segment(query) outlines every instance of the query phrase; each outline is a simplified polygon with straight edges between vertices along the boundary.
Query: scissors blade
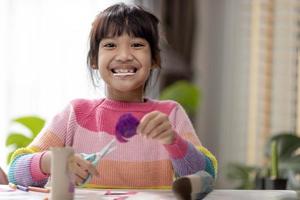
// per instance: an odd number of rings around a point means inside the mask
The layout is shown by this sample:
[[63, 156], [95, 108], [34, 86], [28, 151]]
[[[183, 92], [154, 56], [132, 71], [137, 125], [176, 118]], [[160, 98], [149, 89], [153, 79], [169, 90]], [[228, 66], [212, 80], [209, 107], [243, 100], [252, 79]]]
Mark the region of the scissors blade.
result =
[[116, 144], [116, 140], [114, 139], [112, 139], [106, 146], [101, 149], [101, 151], [96, 153], [96, 155], [98, 158], [99, 159], [103, 158], [103, 157], [109, 153], [110, 153], [114, 150], [116, 149], [115, 144]]
[[[96, 166], [104, 156], [110, 153], [116, 149], [116, 141], [117, 140], [113, 139], [111, 141], [100, 150], [101, 151], [94, 154], [92, 155], [95, 155], [95, 159], [93, 159], [92, 163]], [[87, 178], [84, 180], [82, 184], [88, 183], [91, 178], [92, 177], [90, 173]]]

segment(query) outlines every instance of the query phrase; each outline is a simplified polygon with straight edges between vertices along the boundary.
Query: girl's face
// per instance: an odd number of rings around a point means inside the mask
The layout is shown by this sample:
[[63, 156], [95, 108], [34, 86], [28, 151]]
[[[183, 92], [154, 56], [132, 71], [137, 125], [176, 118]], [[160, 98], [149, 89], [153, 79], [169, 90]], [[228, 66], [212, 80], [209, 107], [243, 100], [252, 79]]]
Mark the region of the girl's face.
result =
[[107, 95], [112, 98], [119, 99], [125, 96], [130, 98], [125, 100], [130, 100], [141, 99], [143, 95], [144, 85], [149, 76], [152, 65], [151, 55], [151, 51], [149, 43], [143, 38], [131, 37], [125, 33], [120, 36], [102, 39], [99, 46], [98, 61], [98, 66], [100, 74], [102, 78], [106, 83], [107, 87]]

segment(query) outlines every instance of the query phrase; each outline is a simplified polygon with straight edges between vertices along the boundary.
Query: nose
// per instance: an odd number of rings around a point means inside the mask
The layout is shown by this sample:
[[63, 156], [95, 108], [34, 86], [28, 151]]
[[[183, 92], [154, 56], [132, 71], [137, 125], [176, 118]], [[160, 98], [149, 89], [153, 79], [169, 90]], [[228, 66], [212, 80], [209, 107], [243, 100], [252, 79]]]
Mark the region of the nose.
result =
[[123, 62], [130, 61], [134, 58], [133, 57], [132, 53], [129, 47], [123, 46], [124, 47], [119, 47], [117, 52], [116, 59], [118, 61]]

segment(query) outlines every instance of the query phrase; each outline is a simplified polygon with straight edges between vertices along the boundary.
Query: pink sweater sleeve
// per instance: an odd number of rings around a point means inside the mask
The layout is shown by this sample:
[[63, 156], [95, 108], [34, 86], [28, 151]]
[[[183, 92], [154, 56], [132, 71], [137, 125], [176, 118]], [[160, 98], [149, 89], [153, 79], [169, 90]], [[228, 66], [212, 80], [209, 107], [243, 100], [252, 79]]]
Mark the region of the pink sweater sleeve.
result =
[[38, 153], [34, 155], [31, 161], [30, 169], [33, 181], [39, 181], [45, 179], [49, 177], [49, 174], [46, 174], [42, 172], [41, 167], [41, 160], [44, 155], [47, 152], [41, 152], [43, 153]]
[[197, 136], [191, 122], [188, 117], [183, 108], [178, 104], [171, 112], [169, 117], [173, 125], [173, 129], [176, 135], [173, 143], [169, 145], [164, 145], [169, 154], [172, 161], [173, 166], [176, 172], [179, 176], [183, 176], [195, 173], [199, 171], [204, 170], [211, 174], [214, 178], [215, 174], [215, 171], [211, 160], [206, 156], [204, 152], [202, 152], [195, 147], [198, 146], [202, 146], [200, 141]]
[[[56, 115], [53, 119], [38, 135], [33, 141], [30, 145], [25, 148], [19, 149], [16, 150], [14, 159], [11, 163], [9, 167], [8, 177], [10, 182], [21, 185], [26, 186], [42, 186], [46, 183], [49, 176], [48, 174], [44, 174], [41, 169], [41, 160], [45, 152], [49, 150], [50, 147], [57, 146], [65, 146], [68, 139], [67, 135], [67, 131], [71, 125], [72, 113], [72, 106], [69, 106], [61, 112]], [[36, 152], [37, 149], [40, 152]]]

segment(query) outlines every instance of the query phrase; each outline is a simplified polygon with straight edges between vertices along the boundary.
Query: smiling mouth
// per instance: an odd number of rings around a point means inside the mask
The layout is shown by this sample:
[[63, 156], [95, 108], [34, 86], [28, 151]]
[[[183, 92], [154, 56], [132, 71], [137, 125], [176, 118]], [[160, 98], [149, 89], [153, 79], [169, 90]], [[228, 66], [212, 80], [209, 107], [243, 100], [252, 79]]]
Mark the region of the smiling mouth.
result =
[[129, 69], [111, 69], [112, 72], [114, 76], [128, 76], [133, 75], [137, 72], [137, 68], [133, 68]]

